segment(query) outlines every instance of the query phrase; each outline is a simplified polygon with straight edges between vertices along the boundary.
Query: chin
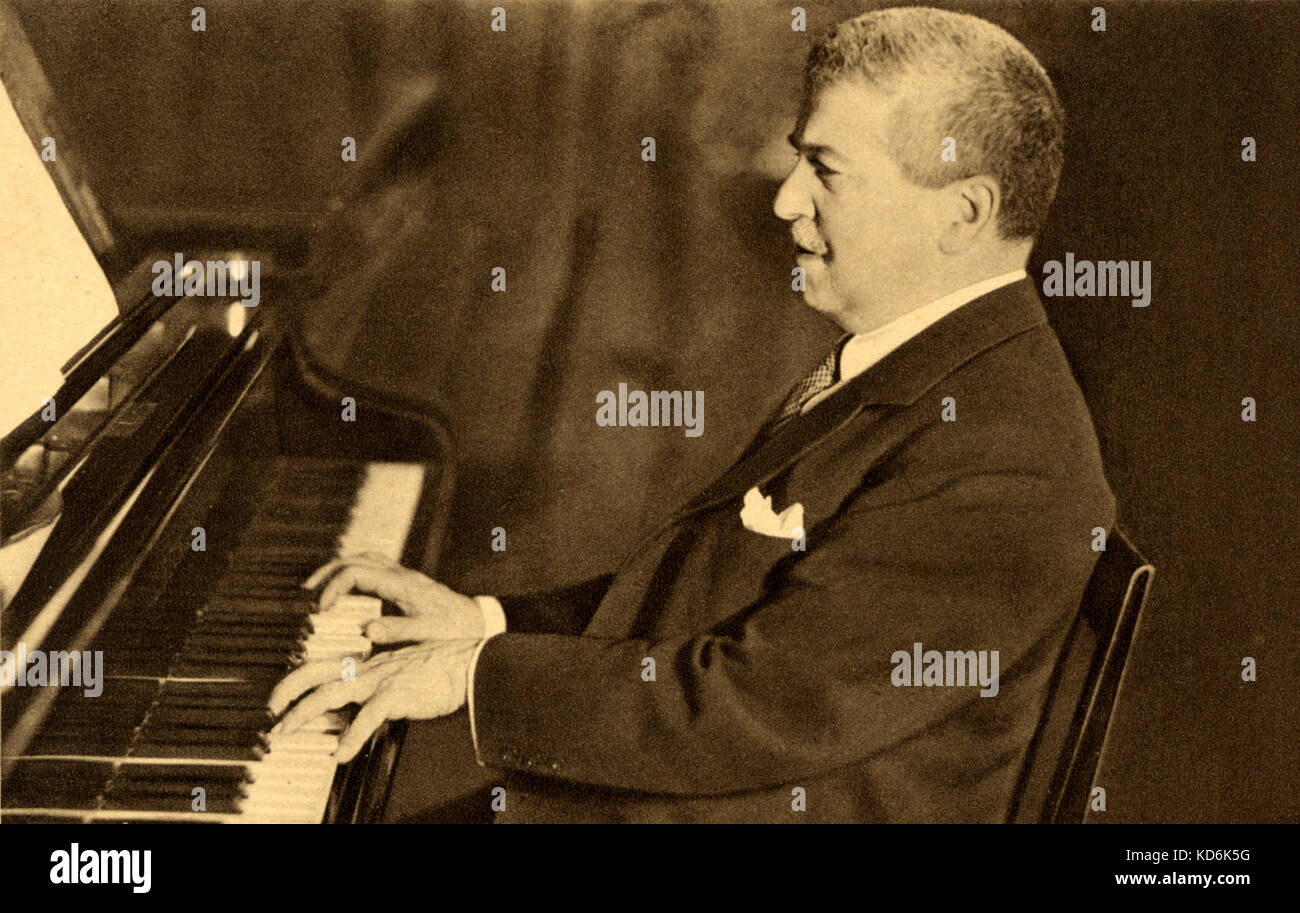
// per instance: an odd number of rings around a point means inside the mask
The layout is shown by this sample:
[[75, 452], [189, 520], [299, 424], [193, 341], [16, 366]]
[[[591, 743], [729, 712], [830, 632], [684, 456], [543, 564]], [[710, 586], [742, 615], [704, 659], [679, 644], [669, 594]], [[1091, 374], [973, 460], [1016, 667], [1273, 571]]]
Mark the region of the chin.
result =
[[808, 286], [803, 293], [803, 301], [806, 307], [825, 315], [839, 322], [839, 315], [842, 309], [841, 302], [834, 296], [826, 294]]
[[846, 322], [846, 318], [843, 312], [838, 308], [822, 305], [817, 305], [809, 304], [808, 307], [812, 310], [820, 317], [833, 324], [842, 331], [851, 332]]

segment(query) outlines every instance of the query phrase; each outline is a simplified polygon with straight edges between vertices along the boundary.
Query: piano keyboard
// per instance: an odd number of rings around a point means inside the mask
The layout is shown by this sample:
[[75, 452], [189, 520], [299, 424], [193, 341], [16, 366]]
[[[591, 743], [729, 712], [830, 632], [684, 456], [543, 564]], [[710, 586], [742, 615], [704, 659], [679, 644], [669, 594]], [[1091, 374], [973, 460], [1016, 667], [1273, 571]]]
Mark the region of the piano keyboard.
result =
[[[337, 769], [333, 756], [345, 720], [333, 714], [292, 735], [272, 734], [266, 702], [274, 685], [298, 663], [323, 660], [365, 659], [371, 646], [361, 633], [364, 622], [381, 614], [379, 599], [350, 595], [328, 613], [317, 612], [313, 595], [300, 587], [309, 574], [335, 556], [372, 551], [400, 560], [424, 482], [424, 465], [280, 458], [242, 485], [237, 497], [223, 497], [205, 521], [207, 551], [191, 552], [189, 540], [154, 550], [88, 649], [103, 652], [103, 693], [91, 699], [78, 687], [63, 688], [43, 725], [18, 758], [5, 757], [7, 772], [0, 795], [2, 821], [134, 821], [315, 823], [323, 817]], [[201, 794], [205, 810], [194, 810]]]

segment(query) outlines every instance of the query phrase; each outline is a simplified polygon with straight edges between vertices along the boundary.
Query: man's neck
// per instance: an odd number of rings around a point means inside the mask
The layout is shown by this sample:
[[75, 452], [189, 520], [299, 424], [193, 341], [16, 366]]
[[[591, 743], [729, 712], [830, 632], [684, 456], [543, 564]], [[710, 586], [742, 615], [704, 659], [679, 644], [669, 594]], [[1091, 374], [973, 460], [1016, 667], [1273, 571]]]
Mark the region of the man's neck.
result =
[[896, 305], [885, 312], [876, 311], [846, 315], [846, 319], [837, 321], [846, 332], [856, 335], [868, 334], [894, 323], [910, 314], [955, 296], [959, 297], [974, 292], [964, 299], [968, 301], [985, 293], [981, 288], [987, 284], [992, 283], [990, 290], [1014, 280], [1007, 277], [1022, 278], [1025, 273], [1025, 264], [1013, 264], [988, 268], [977, 274], [969, 274], [932, 287], [924, 292], [913, 297], [910, 302]]
[[966, 304], [990, 292], [1019, 280], [1027, 275], [1022, 267], [1008, 271], [964, 286], [899, 316], [866, 332], [853, 334], [843, 342], [839, 351], [838, 382], [807, 401], [802, 408], [805, 412], [823, 400], [904, 343]]

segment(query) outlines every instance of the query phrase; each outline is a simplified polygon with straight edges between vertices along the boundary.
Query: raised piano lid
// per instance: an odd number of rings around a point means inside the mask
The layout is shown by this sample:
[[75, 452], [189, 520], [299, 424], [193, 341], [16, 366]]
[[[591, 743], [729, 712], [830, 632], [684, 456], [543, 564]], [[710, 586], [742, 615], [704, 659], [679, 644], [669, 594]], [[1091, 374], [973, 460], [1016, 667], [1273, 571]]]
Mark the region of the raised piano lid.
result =
[[[114, 249], [113, 232], [83, 177], [67, 134], [59, 129], [49, 86], [11, 5], [0, 0], [0, 235], [5, 241], [0, 247], [0, 434], [6, 434], [58, 391], [63, 381], [61, 371], [119, 314], [116, 298], [98, 258]], [[40, 151], [47, 136], [55, 142], [54, 161], [44, 161]]]
[[[59, 107], [43, 69], [23, 27], [21, 19], [10, 0], [0, 0], [0, 79], [7, 87], [11, 102], [33, 146], [39, 147], [45, 137], [56, 137], [58, 155], [48, 166], [48, 172], [74, 221], [97, 258], [103, 263], [116, 257], [119, 245], [113, 218], [100, 204], [87, 179], [86, 172], [74, 144], [66, 141], [74, 135], [64, 130]], [[116, 279], [115, 271], [110, 269], [111, 278]]]

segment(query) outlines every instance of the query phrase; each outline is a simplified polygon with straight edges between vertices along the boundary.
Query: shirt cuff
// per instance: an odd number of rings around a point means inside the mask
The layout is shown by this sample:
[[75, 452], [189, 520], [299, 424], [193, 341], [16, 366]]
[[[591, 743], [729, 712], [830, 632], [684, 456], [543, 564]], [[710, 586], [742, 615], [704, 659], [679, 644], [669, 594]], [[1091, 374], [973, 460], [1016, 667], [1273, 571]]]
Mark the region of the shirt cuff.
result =
[[484, 623], [484, 639], [506, 632], [507, 626], [503, 605], [493, 596], [474, 596], [474, 600], [480, 607]]
[[469, 717], [475, 759], [479, 766], [485, 766], [479, 751], [474, 712], [474, 683], [477, 664], [482, 651], [490, 638], [506, 631], [506, 621], [503, 607], [498, 600], [490, 596], [474, 596], [483, 614], [484, 628], [484, 636], [477, 646], [471, 657], [468, 668], [467, 697], [467, 710]]

